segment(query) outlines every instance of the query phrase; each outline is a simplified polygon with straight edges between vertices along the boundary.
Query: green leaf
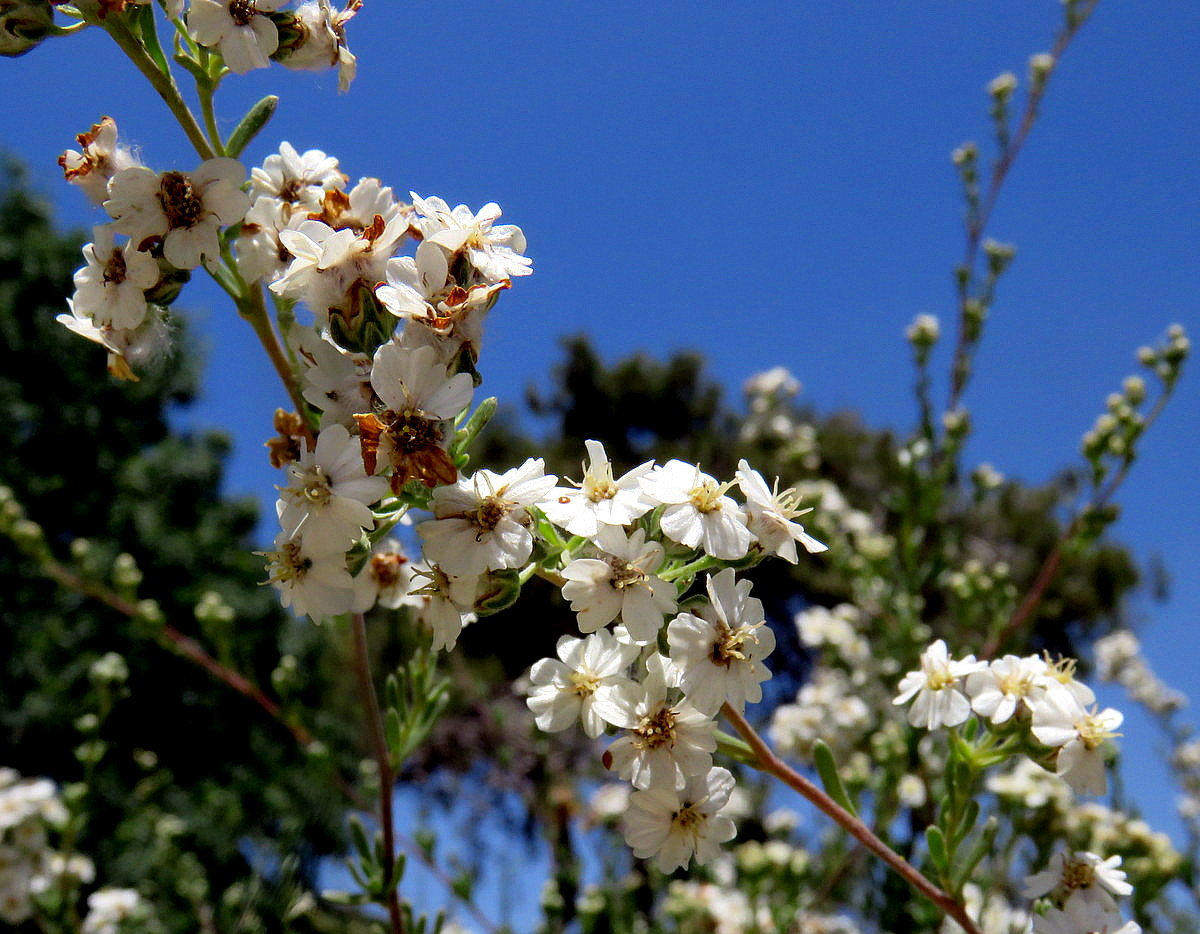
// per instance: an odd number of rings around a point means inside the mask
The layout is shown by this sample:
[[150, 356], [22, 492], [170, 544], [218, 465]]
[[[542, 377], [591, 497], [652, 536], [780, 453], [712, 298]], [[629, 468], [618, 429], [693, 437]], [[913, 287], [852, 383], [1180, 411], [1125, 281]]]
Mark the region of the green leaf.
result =
[[955, 895], [970, 878], [972, 873], [983, 857], [992, 850], [999, 828], [999, 824], [996, 816], [991, 816], [985, 823], [977, 839], [973, 844], [960, 864], [956, 869], [953, 880]]
[[238, 158], [243, 150], [266, 125], [275, 113], [279, 100], [276, 95], [267, 95], [258, 101], [245, 115], [235, 128], [226, 143], [226, 150], [229, 157]]
[[833, 754], [828, 745], [821, 740], [817, 740], [813, 747], [813, 757], [819, 775], [826, 791], [834, 800], [853, 816], [857, 817], [857, 812], [846, 791], [839, 775]]
[[148, 4], [139, 8], [134, 17], [134, 21], [147, 52], [161, 72], [169, 77], [170, 71], [162, 48], [158, 38], [153, 7], [152, 5]]
[[948, 857], [945, 840], [941, 830], [935, 826], [928, 826], [925, 833], [930, 860], [940, 875], [944, 876], [948, 869]]

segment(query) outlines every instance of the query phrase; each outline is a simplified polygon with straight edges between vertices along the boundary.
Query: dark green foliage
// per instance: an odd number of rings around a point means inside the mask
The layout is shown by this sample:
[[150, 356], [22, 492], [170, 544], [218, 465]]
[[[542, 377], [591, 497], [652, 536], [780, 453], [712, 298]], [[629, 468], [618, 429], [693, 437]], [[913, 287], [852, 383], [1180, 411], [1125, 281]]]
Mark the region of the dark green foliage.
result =
[[[100, 882], [138, 887], [167, 908], [168, 930], [195, 931], [198, 903], [217, 904], [232, 884], [264, 906], [287, 897], [291, 882], [311, 879], [317, 856], [336, 848], [343, 805], [323, 765], [307, 759], [290, 734], [248, 700], [142, 634], [125, 616], [49, 582], [2, 539], [0, 559], [0, 765], [65, 783], [82, 779], [75, 719], [97, 708], [86, 671], [97, 657], [113, 650], [128, 659], [130, 698], [118, 701], [98, 733], [110, 749], [91, 782], [89, 823], [78, 848], [95, 859]], [[257, 506], [220, 497], [222, 463], [230, 445], [221, 435], [183, 436], [170, 429], [168, 411], [187, 404], [196, 393], [195, 353], [181, 351], [145, 369], [139, 383], [118, 383], [105, 372], [104, 352], [58, 325], [83, 237], [56, 234], [46, 209], [14, 182], [0, 190], [0, 439], [0, 478], [45, 532], [57, 558], [71, 564], [71, 540], [86, 538], [92, 545], [82, 565], [107, 582], [116, 553], [132, 554], [145, 577], [139, 595], [158, 599], [167, 621], [267, 689], [285, 636], [300, 662], [305, 692], [315, 691], [316, 644], [313, 626], [288, 619], [262, 580], [262, 562], [250, 553]], [[197, 622], [193, 606], [209, 590], [219, 593], [236, 614], [217, 646]], [[261, 910], [269, 929], [279, 929], [285, 903]], [[260, 879], [246, 858], [250, 841], [269, 871]], [[162, 835], [166, 814], [180, 819], [177, 834]], [[174, 336], [178, 348], [190, 345], [182, 324]], [[11, 165], [3, 177], [20, 179]]]

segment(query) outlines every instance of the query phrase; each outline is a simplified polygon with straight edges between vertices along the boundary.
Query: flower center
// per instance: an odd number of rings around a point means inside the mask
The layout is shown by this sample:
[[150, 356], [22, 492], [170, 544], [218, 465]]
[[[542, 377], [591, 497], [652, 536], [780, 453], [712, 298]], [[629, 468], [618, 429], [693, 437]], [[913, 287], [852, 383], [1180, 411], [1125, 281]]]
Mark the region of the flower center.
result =
[[316, 506], [325, 506], [332, 497], [331, 483], [323, 468], [315, 464], [302, 469], [297, 466], [290, 468], [293, 474], [293, 481], [299, 481], [298, 487], [292, 491], [295, 497]]
[[370, 574], [381, 589], [392, 588], [402, 582], [403, 576], [402, 569], [409, 559], [395, 551], [373, 555], [370, 560]]
[[120, 284], [126, 280], [127, 266], [123, 250], [119, 249], [114, 249], [104, 269], [103, 278], [104, 283]]
[[230, 0], [229, 5], [229, 13], [234, 22], [238, 26], [247, 26], [256, 13], [252, 0]]
[[664, 706], [654, 713], [643, 718], [633, 731], [634, 735], [633, 743], [637, 749], [653, 750], [674, 742], [674, 729], [676, 721], [676, 715], [673, 708]]
[[443, 433], [439, 426], [439, 422], [427, 418], [414, 411], [395, 412], [387, 409], [379, 418], [386, 427], [387, 434], [396, 448], [406, 452], [439, 446], [443, 438]]
[[205, 210], [190, 178], [182, 172], [166, 172], [162, 176], [158, 198], [171, 229], [188, 229], [198, 223]]
[[1062, 885], [1066, 888], [1072, 890], [1086, 888], [1092, 885], [1095, 880], [1095, 873], [1092, 864], [1081, 861], [1067, 861], [1064, 866], [1062, 877]]
[[1099, 747], [1107, 739], [1112, 739], [1122, 735], [1107, 728], [1106, 719], [1098, 715], [1093, 707], [1093, 712], [1086, 714], [1084, 718], [1075, 725], [1080, 739], [1088, 750], [1093, 750]]
[[687, 803], [672, 815], [672, 821], [681, 831], [695, 837], [708, 817], [695, 804]]
[[699, 512], [704, 513], [719, 511], [722, 507], [721, 500], [731, 484], [718, 484], [712, 480], [705, 480], [702, 484], [690, 490], [688, 494], [689, 501]]
[[466, 516], [480, 529], [482, 533], [494, 530], [501, 520], [513, 510], [514, 504], [504, 500], [497, 494], [493, 494], [484, 498], [477, 509]]
[[296, 542], [288, 542], [279, 551], [260, 553], [269, 559], [267, 570], [268, 574], [268, 583], [286, 583], [303, 579], [312, 564], [311, 559], [301, 554], [300, 545]]
[[610, 557], [607, 562], [612, 569], [610, 581], [611, 586], [618, 590], [645, 583], [649, 576], [635, 565], [616, 557]]
[[573, 671], [570, 676], [570, 680], [573, 686], [574, 693], [581, 697], [587, 697], [595, 693], [600, 685], [600, 678], [593, 673], [582, 671]]
[[727, 626], [722, 624], [717, 627], [717, 635], [710, 654], [710, 659], [714, 664], [728, 667], [735, 661], [749, 661], [744, 645], [748, 642], [758, 643], [758, 639], [755, 631], [761, 623], [751, 626], [745, 626], [732, 630]]

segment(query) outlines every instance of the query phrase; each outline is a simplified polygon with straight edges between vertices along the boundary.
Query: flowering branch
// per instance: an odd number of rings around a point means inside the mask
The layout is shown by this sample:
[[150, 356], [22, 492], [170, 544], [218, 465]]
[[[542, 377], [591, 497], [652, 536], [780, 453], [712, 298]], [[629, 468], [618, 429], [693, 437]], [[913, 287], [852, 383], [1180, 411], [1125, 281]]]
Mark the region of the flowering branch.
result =
[[1017, 130], [1010, 139], [1002, 138], [1002, 149], [993, 167], [986, 191], [981, 201], [972, 196], [966, 224], [966, 244], [964, 258], [957, 271], [959, 302], [959, 330], [951, 371], [951, 386], [947, 412], [954, 412], [957, 408], [970, 374], [972, 349], [978, 338], [978, 328], [971, 325], [973, 299], [970, 294], [970, 287], [974, 280], [974, 272], [985, 230], [1004, 182], [1032, 129], [1052, 71], [1078, 32], [1090, 17], [1100, 0], [1069, 0], [1065, 24], [1057, 36], [1048, 58], [1048, 64], [1031, 85]]
[[722, 708], [722, 713], [757, 756], [759, 769], [774, 776], [799, 793], [832, 819], [867, 849], [878, 857], [914, 888], [960, 925], [966, 934], [982, 934], [980, 929], [962, 906], [882, 841], [865, 823], [850, 813], [819, 787], [789, 766], [772, 751], [765, 741], [736, 709], [727, 703]]

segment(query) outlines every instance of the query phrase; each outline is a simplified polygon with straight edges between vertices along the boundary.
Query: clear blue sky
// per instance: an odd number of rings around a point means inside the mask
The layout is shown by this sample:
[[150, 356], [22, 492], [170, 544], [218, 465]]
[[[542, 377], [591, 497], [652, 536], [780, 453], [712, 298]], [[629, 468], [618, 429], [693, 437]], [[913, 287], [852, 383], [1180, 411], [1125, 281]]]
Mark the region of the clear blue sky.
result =
[[[803, 380], [806, 399], [823, 410], [854, 408], [871, 424], [906, 429], [912, 422], [911, 375], [901, 329], [919, 311], [952, 316], [951, 266], [961, 255], [960, 207], [949, 152], [964, 139], [988, 140], [986, 83], [1004, 69], [1024, 77], [1028, 55], [1046, 50], [1061, 13], [1057, 0], [876, 0], [870, 3], [516, 4], [368, 2], [349, 32], [361, 69], [350, 94], [338, 96], [334, 77], [272, 69], [230, 83], [220, 102], [229, 127], [248, 103], [271, 90], [284, 97], [278, 117], [246, 155], [257, 162], [283, 139], [338, 155], [347, 173], [477, 206], [494, 199], [527, 234], [536, 273], [501, 298], [484, 349], [485, 389], [512, 403], [558, 359], [557, 338], [587, 330], [609, 358], [633, 350], [697, 349], [732, 393], [752, 371], [782, 363]], [[1133, 351], [1179, 320], [1197, 337], [1200, 99], [1200, 7], [1191, 0], [1104, 0], [1054, 77], [1044, 114], [1002, 197], [990, 233], [1018, 245], [1018, 258], [996, 302], [969, 402], [977, 428], [969, 457], [1036, 484], [1076, 458], [1079, 438], [1133, 364]], [[0, 144], [24, 158], [66, 225], [102, 221], [62, 182], [54, 160], [75, 134], [109, 113], [154, 167], [192, 168], [196, 160], [156, 99], [101, 34], [55, 41], [4, 67]], [[1114, 533], [1144, 561], [1160, 555], [1173, 578], [1167, 604], [1132, 603], [1154, 667], [1176, 686], [1200, 697], [1197, 561], [1200, 556], [1200, 374], [1192, 372], [1151, 438], [1121, 500], [1125, 512]], [[248, 332], [210, 290], [194, 289], [183, 303], [198, 310], [210, 351], [204, 397], [188, 424], [227, 426], [238, 440], [228, 488], [265, 496], [276, 480], [259, 447], [280, 396]], [[1169, 825], [1174, 794], [1157, 773], [1130, 764], [1126, 779], [1153, 820]], [[1157, 743], [1133, 715], [1124, 744], [1130, 763], [1146, 759]]]

